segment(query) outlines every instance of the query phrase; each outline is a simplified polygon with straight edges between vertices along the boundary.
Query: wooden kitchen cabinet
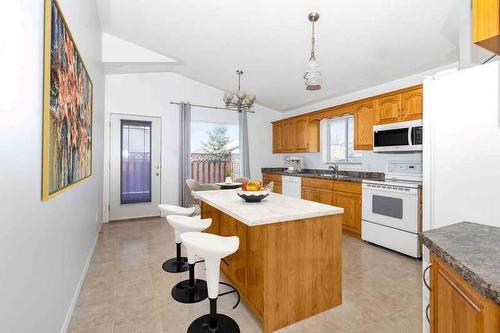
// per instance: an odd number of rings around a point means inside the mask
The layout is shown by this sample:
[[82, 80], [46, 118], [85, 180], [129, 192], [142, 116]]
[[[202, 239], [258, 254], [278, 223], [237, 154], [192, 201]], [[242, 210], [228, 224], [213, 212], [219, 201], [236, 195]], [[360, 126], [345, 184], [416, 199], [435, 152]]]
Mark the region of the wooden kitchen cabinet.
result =
[[294, 151], [295, 143], [295, 124], [294, 120], [285, 120], [283, 124], [283, 152], [292, 152]]
[[354, 150], [373, 150], [373, 125], [379, 125], [421, 119], [423, 115], [423, 92], [422, 85], [418, 85], [344, 104], [281, 120], [273, 122], [273, 153], [314, 152], [320, 152], [320, 120], [350, 114], [354, 115]]
[[308, 118], [306, 117], [302, 117], [294, 120], [295, 140], [295, 145], [293, 150], [295, 151], [302, 152], [306, 152], [308, 149]]
[[400, 121], [401, 98], [401, 94], [394, 94], [378, 98], [374, 101], [375, 109], [375, 124], [383, 124], [392, 123]]
[[343, 222], [343, 230], [344, 230], [360, 238], [361, 232], [361, 183], [338, 181], [333, 180], [302, 177], [302, 199], [337, 206], [343, 208], [344, 212], [342, 220]]
[[407, 121], [421, 119], [423, 115], [423, 89], [420, 87], [413, 90], [408, 91], [401, 94], [401, 121]]
[[273, 123], [273, 153], [281, 153], [283, 150], [283, 127], [282, 123]]
[[355, 106], [354, 121], [354, 150], [373, 150], [373, 119], [374, 115], [373, 110], [373, 105], [372, 101], [368, 101], [359, 104]]
[[269, 182], [273, 181], [274, 183], [274, 185], [273, 192], [281, 194], [282, 192], [282, 176], [278, 174], [274, 174], [264, 173], [263, 176], [263, 185], [266, 186]]
[[487, 299], [476, 291], [451, 268], [438, 258], [435, 254], [431, 252], [431, 262], [432, 264], [430, 278], [431, 291], [430, 310], [430, 319], [431, 333], [453, 333], [457, 332], [478, 333], [496, 333], [500, 332], [500, 306]]
[[302, 191], [301, 195], [302, 199], [316, 202], [331, 205], [333, 205], [333, 180], [329, 180], [321, 179], [314, 178], [302, 177]]
[[343, 223], [343, 229], [348, 231], [357, 235], [361, 235], [361, 196], [360, 194], [344, 192], [334, 191], [334, 196], [333, 205], [344, 208]]
[[273, 153], [311, 152], [319, 152], [319, 122], [310, 122], [308, 115], [289, 118], [279, 121], [273, 122]]
[[474, 43], [500, 56], [500, 0], [472, 0], [472, 38]]

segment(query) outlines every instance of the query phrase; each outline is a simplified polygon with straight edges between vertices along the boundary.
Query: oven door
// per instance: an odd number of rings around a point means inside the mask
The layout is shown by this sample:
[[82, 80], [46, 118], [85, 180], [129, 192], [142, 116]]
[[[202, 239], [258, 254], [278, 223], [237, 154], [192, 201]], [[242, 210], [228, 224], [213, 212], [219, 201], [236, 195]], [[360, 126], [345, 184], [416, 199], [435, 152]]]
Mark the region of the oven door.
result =
[[362, 220], [414, 233], [418, 233], [418, 189], [388, 185], [363, 183], [362, 202]]

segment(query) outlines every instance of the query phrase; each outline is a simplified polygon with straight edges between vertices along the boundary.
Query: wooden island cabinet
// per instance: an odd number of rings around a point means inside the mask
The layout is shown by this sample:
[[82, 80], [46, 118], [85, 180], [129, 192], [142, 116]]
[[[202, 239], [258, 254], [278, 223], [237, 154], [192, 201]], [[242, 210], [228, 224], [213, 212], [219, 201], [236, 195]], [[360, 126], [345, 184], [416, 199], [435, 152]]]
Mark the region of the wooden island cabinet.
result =
[[262, 322], [263, 332], [268, 333], [342, 304], [342, 208], [316, 204], [312, 205], [304, 200], [288, 197], [273, 193], [261, 203], [246, 203], [242, 200], [234, 200], [236, 192], [229, 191], [208, 191], [195, 193], [196, 197], [201, 200], [201, 218], [212, 218], [212, 224], [205, 232], [226, 236], [238, 236], [240, 241], [238, 251], [221, 261], [221, 270], [227, 278], [238, 290], [242, 298], [252, 311]]

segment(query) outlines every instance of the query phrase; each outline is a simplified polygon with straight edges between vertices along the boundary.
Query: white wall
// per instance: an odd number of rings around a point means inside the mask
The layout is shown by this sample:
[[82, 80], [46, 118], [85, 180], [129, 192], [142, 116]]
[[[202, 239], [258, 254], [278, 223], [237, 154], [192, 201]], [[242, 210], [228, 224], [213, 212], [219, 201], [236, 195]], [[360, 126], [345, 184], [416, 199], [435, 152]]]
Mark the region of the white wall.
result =
[[85, 0], [58, 0], [64, 13], [94, 84], [93, 155], [94, 167], [92, 177], [76, 187], [46, 202], [41, 202], [42, 138], [42, 104], [44, 1], [18, 0], [3, 2], [0, 14], [0, 45], [0, 95], [0, 113], [2, 117], [0, 124], [0, 206], [2, 214], [0, 220], [0, 332], [44, 332], [51, 333], [61, 331], [72, 302], [84, 268], [96, 238], [101, 219], [102, 203], [102, 173], [104, 106], [104, 78], [101, 68], [100, 26], [94, 2]]
[[[338, 97], [332, 98], [313, 104], [294, 109], [287, 112], [283, 115], [283, 118], [289, 117], [314, 111], [354, 101], [376, 95], [400, 89], [414, 85], [421, 84], [426, 75], [431, 75], [439, 71], [451, 68], [456, 68], [457, 64], [455, 63], [447, 66], [441, 67], [393, 81]], [[362, 164], [339, 164], [340, 170], [358, 170], [367, 171], [386, 172], [388, 161], [396, 160], [401, 161], [422, 161], [422, 153], [401, 153], [397, 154], [387, 153], [374, 153], [370, 151], [362, 151]], [[301, 154], [282, 154], [280, 158], [283, 159], [287, 156], [299, 156], [304, 158], [304, 168], [324, 169], [327, 167], [321, 162], [321, 153], [303, 153]]]
[[[106, 123], [109, 123], [109, 113], [130, 114], [161, 117], [162, 121], [162, 178], [161, 197], [163, 203], [178, 204], [178, 156], [179, 150], [178, 105], [170, 105], [170, 101], [221, 106], [223, 92], [217, 89], [174, 73], [149, 73], [147, 74], [132, 74], [106, 75]], [[271, 121], [281, 118], [281, 113], [256, 105], [254, 114], [248, 114], [248, 122], [251, 178], [261, 178], [260, 168], [264, 166], [281, 164], [281, 157], [272, 154], [272, 130]], [[224, 122], [228, 118], [229, 122], [234, 122], [234, 114], [229, 111], [222, 111], [205, 109], [193, 111], [193, 119], [220, 122]], [[105, 167], [104, 190], [103, 196], [105, 205], [104, 214], [106, 220], [109, 197], [109, 175]], [[107, 138], [105, 149], [105, 166], [109, 161], [109, 141]], [[110, 134], [106, 126], [106, 138]]]

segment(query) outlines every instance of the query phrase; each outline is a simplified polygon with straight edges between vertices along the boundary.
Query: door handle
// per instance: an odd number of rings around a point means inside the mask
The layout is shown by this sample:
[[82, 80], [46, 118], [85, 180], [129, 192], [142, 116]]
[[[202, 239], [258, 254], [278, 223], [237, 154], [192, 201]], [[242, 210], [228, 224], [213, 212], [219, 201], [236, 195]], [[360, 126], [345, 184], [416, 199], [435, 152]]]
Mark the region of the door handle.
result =
[[424, 270], [422, 276], [423, 282], [426, 287], [429, 291], [430, 292], [431, 292], [431, 288], [429, 284], [428, 284], [425, 276], [428, 270], [432, 267], [432, 263], [428, 265]]

